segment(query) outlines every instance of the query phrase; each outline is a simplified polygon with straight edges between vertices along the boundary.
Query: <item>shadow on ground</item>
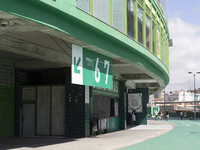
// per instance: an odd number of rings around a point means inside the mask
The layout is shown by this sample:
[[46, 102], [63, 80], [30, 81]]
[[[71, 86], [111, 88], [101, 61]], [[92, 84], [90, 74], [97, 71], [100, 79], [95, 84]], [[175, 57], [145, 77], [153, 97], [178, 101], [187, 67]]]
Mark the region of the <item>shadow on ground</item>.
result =
[[44, 146], [48, 146], [51, 145], [64, 143], [69, 142], [75, 142], [76, 140], [77, 139], [72, 139], [64, 137], [13, 137], [11, 138], [0, 138], [0, 150], [12, 149], [17, 148], [26, 148], [24, 147], [32, 148], [36, 148]]

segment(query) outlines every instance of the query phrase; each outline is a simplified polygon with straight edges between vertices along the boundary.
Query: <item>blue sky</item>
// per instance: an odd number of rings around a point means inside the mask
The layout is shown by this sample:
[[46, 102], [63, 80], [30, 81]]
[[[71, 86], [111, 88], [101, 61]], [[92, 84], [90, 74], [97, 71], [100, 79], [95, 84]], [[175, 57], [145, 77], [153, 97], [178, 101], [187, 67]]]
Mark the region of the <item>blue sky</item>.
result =
[[[190, 0], [192, 1], [184, 0], [169, 0], [168, 3], [169, 15], [168, 22], [168, 26], [170, 34], [170, 38], [174, 40], [174, 46], [169, 48], [170, 62], [170, 82], [166, 89], [167, 92], [177, 90], [186, 90], [193, 89], [194, 85], [193, 76], [188, 74], [189, 71], [194, 72], [192, 73], [200, 72], [200, 0]], [[196, 78], [196, 88], [200, 88], [200, 74], [197, 74], [195, 80]]]
[[200, 0], [189, 0], [191, 1], [185, 0], [168, 0], [169, 15], [169, 19], [173, 17], [179, 17], [184, 20], [183, 21], [195, 23], [199, 24], [200, 23], [200, 19], [198, 19], [198, 16], [200, 16]]

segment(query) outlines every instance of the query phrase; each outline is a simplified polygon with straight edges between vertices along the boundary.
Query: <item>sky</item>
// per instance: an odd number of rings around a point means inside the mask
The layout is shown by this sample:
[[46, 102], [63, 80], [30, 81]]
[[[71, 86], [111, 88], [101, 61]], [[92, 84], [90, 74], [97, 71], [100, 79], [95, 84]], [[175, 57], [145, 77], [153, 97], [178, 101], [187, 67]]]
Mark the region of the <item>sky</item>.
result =
[[[173, 39], [174, 46], [169, 48], [169, 53], [170, 81], [166, 88], [166, 92], [184, 90], [194, 89], [194, 73], [195, 75], [195, 87], [200, 89], [200, 74], [196, 74], [196, 72], [200, 72], [200, 0], [190, 0], [192, 1], [184, 0], [168, 0], [168, 9], [169, 11], [168, 24], [170, 39]], [[193, 72], [193, 74], [188, 74], [188, 72]]]

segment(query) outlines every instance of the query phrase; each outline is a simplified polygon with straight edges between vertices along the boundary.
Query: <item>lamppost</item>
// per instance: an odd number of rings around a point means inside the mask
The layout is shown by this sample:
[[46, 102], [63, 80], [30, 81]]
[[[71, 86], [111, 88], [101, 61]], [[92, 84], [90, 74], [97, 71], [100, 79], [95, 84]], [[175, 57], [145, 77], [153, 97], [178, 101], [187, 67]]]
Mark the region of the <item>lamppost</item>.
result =
[[194, 77], [194, 120], [196, 120], [196, 110], [195, 97], [196, 94], [195, 89], [195, 75], [198, 74], [200, 74], [200, 72], [196, 72], [196, 74], [194, 72], [194, 75], [192, 72], [188, 72], [188, 74], [193, 74]]

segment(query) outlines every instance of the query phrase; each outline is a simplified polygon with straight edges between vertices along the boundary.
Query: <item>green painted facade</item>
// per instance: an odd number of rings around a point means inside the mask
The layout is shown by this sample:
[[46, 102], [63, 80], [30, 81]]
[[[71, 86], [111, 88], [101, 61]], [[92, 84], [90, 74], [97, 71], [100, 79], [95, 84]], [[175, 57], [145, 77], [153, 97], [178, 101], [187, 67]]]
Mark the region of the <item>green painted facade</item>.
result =
[[[127, 0], [124, 0], [124, 31], [116, 30], [113, 26], [113, 13], [112, 2], [115, 0], [110, 0], [110, 15], [108, 24], [93, 16], [94, 13], [93, 0], [90, 0], [90, 14], [76, 7], [76, 0], [56, 0], [52, 1], [46, 0], [1, 0], [0, 5], [0, 10], [49, 27], [59, 31], [86, 43], [93, 45], [114, 55], [119, 56], [136, 64], [150, 71], [164, 81], [166, 86], [169, 82], [169, 53], [168, 49], [169, 45], [169, 34], [166, 21], [163, 17], [161, 9], [158, 6], [153, 0], [135, 0], [135, 14], [134, 31], [135, 35], [133, 39], [127, 36]], [[67, 68], [65, 74], [65, 78], [66, 96], [66, 137], [82, 137], [89, 136], [91, 128], [90, 123], [92, 116], [91, 112], [93, 108], [91, 107], [93, 95], [90, 95], [90, 103], [85, 103], [85, 86], [71, 85], [71, 68]], [[0, 86], [0, 137], [20, 136], [20, 126], [21, 90], [20, 71], [16, 70], [15, 91], [14, 86]], [[127, 115], [126, 108], [127, 105], [124, 99], [126, 97], [125, 88], [125, 81], [119, 81], [119, 92], [117, 96], [119, 100], [119, 117], [108, 118], [108, 132], [126, 128]], [[153, 54], [153, 31], [155, 34], [158, 29], [163, 37], [163, 48], [162, 57], [160, 60], [156, 55], [157, 51]], [[132, 92], [141, 92], [143, 95], [143, 112], [137, 114], [137, 124], [147, 124], [146, 111], [146, 101], [148, 98], [148, 89], [144, 88], [145, 89], [137, 89]], [[143, 43], [139, 44], [138, 41], [137, 7], [140, 6], [143, 10]], [[146, 49], [146, 30], [145, 25], [146, 15], [150, 16], [150, 49]], [[152, 27], [154, 21], [156, 30], [152, 31]], [[158, 40], [155, 35], [155, 41], [162, 41]]]
[[71, 138], [75, 138], [86, 137], [90, 135], [90, 105], [87, 103], [85, 103], [85, 86], [71, 84], [71, 68], [67, 68], [66, 71], [66, 85], [65, 85], [67, 90], [66, 91], [66, 134], [65, 136]]
[[[151, 22], [155, 21], [156, 26], [161, 32], [164, 36], [165, 41], [164, 48], [165, 48], [164, 53], [165, 53], [163, 62], [159, 59], [152, 53], [152, 49], [149, 51], [143, 46], [137, 43], [137, 36], [136, 41], [130, 38], [126, 34], [126, 26], [124, 33], [122, 33], [110, 26], [113, 24], [108, 25], [83, 11], [77, 8], [75, 0], [66, 1], [62, 0], [50, 2], [46, 0], [41, 1], [29, 0], [9, 0], [9, 2], [6, 0], [1, 1], [0, 9], [6, 12], [28, 19], [42, 24], [51, 27], [69, 35], [88, 43], [96, 46], [114, 54], [122, 57], [144, 67], [164, 80], [166, 86], [169, 82], [169, 70], [168, 72], [169, 64], [168, 46], [169, 44], [169, 36], [166, 23], [163, 18], [160, 10], [156, 3], [153, 0], [149, 1], [135, 1], [136, 4], [141, 5], [144, 10], [143, 13], [148, 13], [146, 10], [150, 9]], [[150, 8], [146, 9], [146, 2], [150, 3]], [[91, 2], [91, 14], [93, 14], [92, 0]], [[154, 9], [155, 15], [151, 13]], [[137, 32], [137, 25], [135, 29]], [[126, 11], [125, 14], [126, 17]]]
[[15, 115], [15, 96], [14, 77], [15, 73], [14, 72], [14, 62], [8, 59], [0, 58], [0, 137], [10, 137], [14, 136], [14, 129], [15, 121], [14, 123]]
[[119, 130], [119, 118], [118, 117], [116, 118], [112, 117], [114, 118], [108, 118], [108, 123], [107, 124], [108, 128], [108, 132], [111, 132]]

